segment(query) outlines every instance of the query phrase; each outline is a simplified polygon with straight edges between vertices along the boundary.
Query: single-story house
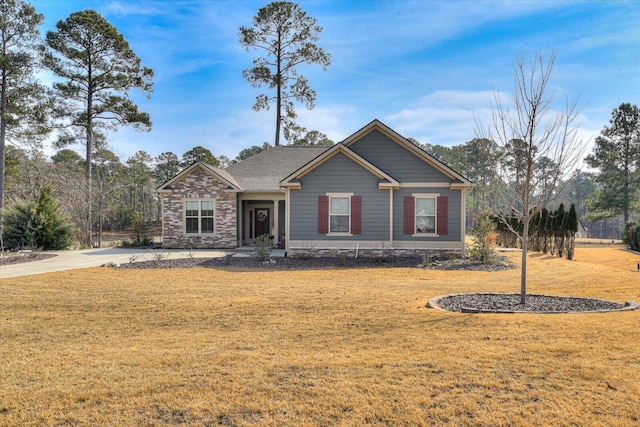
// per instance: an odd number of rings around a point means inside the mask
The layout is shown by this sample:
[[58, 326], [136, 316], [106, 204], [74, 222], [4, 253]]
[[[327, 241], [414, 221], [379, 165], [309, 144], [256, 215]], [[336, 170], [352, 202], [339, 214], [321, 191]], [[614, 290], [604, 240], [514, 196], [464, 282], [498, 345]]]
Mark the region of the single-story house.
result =
[[158, 188], [162, 198], [162, 239], [165, 248], [233, 248], [252, 244], [257, 236], [267, 234], [272, 237], [274, 245], [285, 248], [289, 256], [352, 253], [356, 251], [362, 255], [421, 253], [428, 251], [455, 251], [465, 253], [465, 192], [473, 185], [467, 179], [379, 121], [374, 120], [343, 141], [329, 147], [277, 146], [223, 169], [199, 162], [188, 167]]

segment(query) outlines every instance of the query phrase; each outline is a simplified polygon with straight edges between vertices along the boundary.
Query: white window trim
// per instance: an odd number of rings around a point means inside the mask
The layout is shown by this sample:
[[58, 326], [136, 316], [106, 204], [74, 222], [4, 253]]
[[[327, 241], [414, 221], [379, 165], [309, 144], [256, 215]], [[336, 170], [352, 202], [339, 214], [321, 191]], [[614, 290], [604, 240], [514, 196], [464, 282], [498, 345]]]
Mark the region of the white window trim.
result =
[[[184, 199], [183, 206], [183, 232], [185, 236], [211, 236], [215, 235], [216, 225], [216, 198], [188, 198]], [[201, 233], [201, 227], [202, 225], [201, 220], [203, 217], [201, 214], [202, 211], [201, 206], [201, 202], [213, 202], [213, 232], [209, 233]], [[186, 216], [188, 202], [198, 202], [198, 233], [188, 233], [186, 228], [186, 224], [187, 214]], [[209, 218], [208, 216], [203, 218]], [[194, 217], [188, 217], [191, 218], [196, 218]]]
[[[351, 198], [355, 193], [325, 193], [329, 197], [329, 201], [328, 210], [329, 208], [328, 217], [328, 228], [329, 232], [325, 235], [330, 236], [341, 236], [350, 237], [354, 235], [351, 232]], [[349, 232], [331, 232], [331, 198], [349, 198], [348, 208], [349, 208], [348, 218], [349, 218]]]
[[[415, 211], [415, 207], [417, 207], [417, 199], [435, 199], [434, 203], [435, 205], [435, 211], [434, 230], [438, 230], [438, 226], [437, 222], [438, 220], [437, 203], [437, 199], [441, 195], [438, 193], [412, 193], [412, 198], [413, 196], [415, 200], [414, 207], [414, 229], [417, 222], [417, 214]], [[436, 232], [432, 233], [416, 233], [412, 234], [412, 237], [427, 238], [440, 237]]]

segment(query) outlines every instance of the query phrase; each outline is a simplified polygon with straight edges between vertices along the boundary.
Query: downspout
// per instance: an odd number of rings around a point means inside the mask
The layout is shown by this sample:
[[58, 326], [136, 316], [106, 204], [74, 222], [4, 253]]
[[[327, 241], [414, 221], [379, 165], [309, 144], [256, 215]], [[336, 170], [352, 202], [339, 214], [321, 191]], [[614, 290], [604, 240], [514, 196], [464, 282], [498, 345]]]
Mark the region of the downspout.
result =
[[290, 243], [290, 187], [286, 187], [285, 194], [285, 253], [289, 251]]
[[394, 225], [394, 218], [393, 199], [394, 201], [393, 195], [394, 189], [390, 187], [389, 192], [390, 190], [389, 209], [389, 243], [390, 249], [393, 249], [394, 244], [393, 240], [394, 230], [393, 223]]
[[466, 257], [466, 193], [467, 189], [463, 188], [461, 192], [461, 198], [462, 196], [461, 205], [461, 254], [463, 258]]
[[160, 202], [161, 208], [161, 247], [164, 248], [165, 225], [165, 221], [164, 208], [165, 200], [164, 193], [159, 192], [161, 199], [161, 204]]

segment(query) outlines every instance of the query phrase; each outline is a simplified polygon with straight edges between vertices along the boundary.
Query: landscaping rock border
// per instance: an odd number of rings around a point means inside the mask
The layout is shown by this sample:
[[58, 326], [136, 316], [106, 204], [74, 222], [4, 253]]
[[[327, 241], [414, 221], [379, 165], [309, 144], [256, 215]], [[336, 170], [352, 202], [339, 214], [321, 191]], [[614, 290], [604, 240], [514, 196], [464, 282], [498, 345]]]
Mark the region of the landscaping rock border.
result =
[[525, 305], [520, 304], [520, 294], [492, 293], [463, 293], [435, 297], [429, 300], [427, 307], [443, 311], [467, 313], [520, 313], [553, 314], [596, 313], [629, 311], [639, 309], [640, 305], [632, 300], [622, 303], [601, 299], [593, 298], [549, 295], [541, 294], [528, 294]]

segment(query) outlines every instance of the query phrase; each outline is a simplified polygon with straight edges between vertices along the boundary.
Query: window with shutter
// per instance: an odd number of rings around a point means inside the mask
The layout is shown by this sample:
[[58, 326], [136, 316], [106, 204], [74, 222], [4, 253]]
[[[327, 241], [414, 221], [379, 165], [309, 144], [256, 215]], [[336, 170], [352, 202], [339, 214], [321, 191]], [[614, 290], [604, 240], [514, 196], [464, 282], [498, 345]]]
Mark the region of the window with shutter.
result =
[[438, 194], [428, 193], [415, 193], [410, 197], [405, 197], [404, 214], [404, 233], [413, 235], [415, 237], [424, 237], [446, 235], [448, 230], [448, 197], [442, 197]]
[[318, 196], [318, 234], [337, 235], [349, 235], [361, 233], [361, 196], [355, 196], [351, 193], [329, 193], [326, 195]]

